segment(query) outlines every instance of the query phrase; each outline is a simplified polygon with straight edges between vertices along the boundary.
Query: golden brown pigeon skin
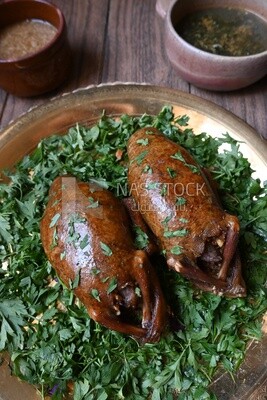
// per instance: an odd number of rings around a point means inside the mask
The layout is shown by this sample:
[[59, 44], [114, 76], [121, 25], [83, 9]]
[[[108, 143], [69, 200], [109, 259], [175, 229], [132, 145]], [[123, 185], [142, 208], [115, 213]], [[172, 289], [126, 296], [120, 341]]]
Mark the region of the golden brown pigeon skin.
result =
[[166, 257], [168, 266], [181, 274], [203, 290], [231, 297], [240, 297], [246, 295], [246, 288], [242, 276], [240, 259], [237, 248], [239, 233], [239, 223], [238, 218], [225, 212], [219, 204], [207, 178], [197, 163], [187, 150], [169, 139], [156, 129], [152, 127], [138, 130], [130, 138], [128, 142], [129, 169], [128, 178], [130, 193], [135, 199], [138, 210], [157, 239]]
[[50, 189], [48, 203], [40, 225], [42, 242], [46, 255], [62, 281], [68, 286], [72, 286], [76, 282], [74, 290], [76, 295], [83, 303], [92, 319], [110, 329], [133, 336], [143, 342], [155, 342], [159, 339], [165, 327], [166, 319], [166, 306], [159, 282], [146, 253], [135, 248], [127, 214], [122, 203], [110, 192], [93, 183], [78, 182], [74, 177], [65, 176], [56, 178]]

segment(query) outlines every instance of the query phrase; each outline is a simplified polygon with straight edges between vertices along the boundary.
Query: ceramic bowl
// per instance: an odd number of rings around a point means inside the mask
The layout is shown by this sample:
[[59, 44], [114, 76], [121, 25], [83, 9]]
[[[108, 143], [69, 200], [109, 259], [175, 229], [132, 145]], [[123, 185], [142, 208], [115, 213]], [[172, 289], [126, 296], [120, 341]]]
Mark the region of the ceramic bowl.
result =
[[[177, 0], [167, 5], [161, 0], [162, 17], [166, 10], [164, 38], [167, 54], [172, 65], [178, 73], [180, 77], [198, 87], [210, 90], [229, 91], [239, 89], [247, 86], [257, 81], [267, 73], [267, 49], [261, 52], [253, 55], [243, 56], [227, 56], [210, 53], [199, 49], [183, 39], [177, 32], [174, 27], [177, 27], [182, 19], [187, 15], [196, 11], [212, 8], [236, 8], [245, 10], [253, 13], [260, 17], [267, 22], [267, 4], [266, 0], [192, 0]], [[158, 3], [158, 11], [160, 10]]]
[[13, 95], [25, 97], [35, 96], [49, 91], [59, 86], [67, 77], [70, 70], [71, 55], [67, 35], [66, 23], [62, 12], [55, 6], [43, 0], [10, 0], [0, 4], [0, 32], [12, 25], [26, 21], [39, 20], [52, 25], [56, 28], [52, 39], [37, 51], [17, 57], [0, 58], [0, 87]]
[[156, 10], [159, 15], [161, 18], [165, 18], [169, 7], [171, 4], [173, 0], [157, 0], [156, 3]]

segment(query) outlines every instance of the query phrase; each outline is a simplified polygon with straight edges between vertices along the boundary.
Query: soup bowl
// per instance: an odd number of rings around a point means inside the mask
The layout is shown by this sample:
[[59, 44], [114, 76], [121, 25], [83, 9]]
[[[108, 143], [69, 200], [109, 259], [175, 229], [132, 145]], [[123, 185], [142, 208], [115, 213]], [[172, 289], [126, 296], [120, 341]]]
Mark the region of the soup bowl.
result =
[[[67, 77], [70, 71], [71, 55], [67, 34], [66, 24], [63, 13], [55, 6], [43, 0], [10, 0], [0, 4], [0, 40], [6, 37], [6, 48], [1, 48], [0, 57], [0, 87], [6, 91], [14, 95], [23, 97], [34, 96], [47, 92], [61, 85]], [[39, 41], [44, 39], [43, 31], [38, 33], [38, 26], [43, 29], [52, 29], [53, 33], [49, 39], [38, 47], [37, 36], [39, 34]], [[21, 39], [23, 43], [17, 42], [22, 34], [22, 29], [33, 29], [33, 23], [36, 28], [29, 34], [24, 30], [25, 37], [29, 40]], [[20, 54], [20, 47], [25, 46], [25, 52]], [[12, 35], [11, 30], [13, 29], [14, 37], [7, 35]]]
[[[179, 32], [179, 28], [186, 17], [195, 13], [207, 10], [224, 9], [241, 12], [250, 13], [261, 20], [267, 26], [267, 0], [204, 0], [200, 1], [196, 0], [175, 0], [166, 9], [164, 38], [167, 55], [177, 74], [187, 81], [198, 87], [210, 90], [227, 91], [239, 89], [247, 86], [257, 81], [266, 75], [267, 71], [267, 46], [264, 50], [254, 54], [238, 56], [215, 54], [199, 48], [183, 38]], [[163, 3], [161, 10], [164, 10]]]

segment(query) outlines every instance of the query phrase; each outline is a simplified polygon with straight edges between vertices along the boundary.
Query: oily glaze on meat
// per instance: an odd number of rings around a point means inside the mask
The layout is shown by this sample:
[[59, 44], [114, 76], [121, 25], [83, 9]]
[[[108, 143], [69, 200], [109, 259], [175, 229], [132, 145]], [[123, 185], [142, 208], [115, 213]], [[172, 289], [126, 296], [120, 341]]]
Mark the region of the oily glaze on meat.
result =
[[52, 184], [49, 195], [49, 201], [43, 218], [41, 222], [41, 235], [43, 246], [48, 258], [62, 281], [69, 286], [69, 282], [76, 282], [74, 291], [77, 296], [85, 305], [91, 318], [103, 325], [111, 329], [134, 336], [144, 342], [153, 342], [159, 339], [165, 325], [166, 311], [165, 304], [158, 280], [145, 252], [134, 248], [129, 226], [128, 217], [121, 202], [110, 192], [92, 183], [78, 182], [74, 177], [59, 177]]
[[129, 140], [128, 144], [129, 166], [128, 178], [131, 195], [135, 198], [138, 208], [146, 222], [160, 243], [162, 249], [166, 256], [168, 266], [180, 273], [202, 289], [232, 297], [246, 296], [246, 290], [241, 274], [241, 266], [237, 248], [239, 232], [239, 222], [236, 217], [228, 214], [219, 206], [214, 194], [207, 179], [192, 156], [182, 147], [167, 138], [155, 128], [144, 128], [134, 133]]

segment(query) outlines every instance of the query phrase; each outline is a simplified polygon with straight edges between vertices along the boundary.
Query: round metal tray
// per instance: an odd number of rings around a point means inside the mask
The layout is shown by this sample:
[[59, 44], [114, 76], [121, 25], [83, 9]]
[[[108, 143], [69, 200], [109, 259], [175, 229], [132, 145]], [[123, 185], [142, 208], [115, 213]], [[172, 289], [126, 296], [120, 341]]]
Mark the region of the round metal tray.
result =
[[[103, 111], [112, 116], [119, 116], [125, 113], [130, 115], [157, 114], [164, 105], [172, 105], [176, 116], [187, 114], [190, 119], [190, 125], [196, 134], [206, 132], [215, 137], [221, 137], [226, 132], [241, 142], [240, 149], [245, 157], [250, 161], [256, 177], [265, 180], [267, 176], [267, 144], [251, 127], [231, 113], [212, 103], [195, 96], [176, 90], [143, 84], [125, 84], [118, 83], [90, 87], [78, 90], [53, 99], [42, 105], [32, 109], [10, 124], [0, 132], [0, 171], [7, 167], [12, 166], [35, 147], [41, 139], [52, 134], [62, 134], [78, 122], [82, 124], [92, 125], [99, 119]], [[225, 373], [218, 374], [212, 386], [219, 400], [267, 400], [267, 338], [266, 335], [260, 343], [252, 342], [248, 349], [246, 359], [233, 381], [231, 377]], [[39, 398], [34, 388], [10, 375], [8, 361], [4, 361], [0, 367], [0, 400], [33, 400]]]

